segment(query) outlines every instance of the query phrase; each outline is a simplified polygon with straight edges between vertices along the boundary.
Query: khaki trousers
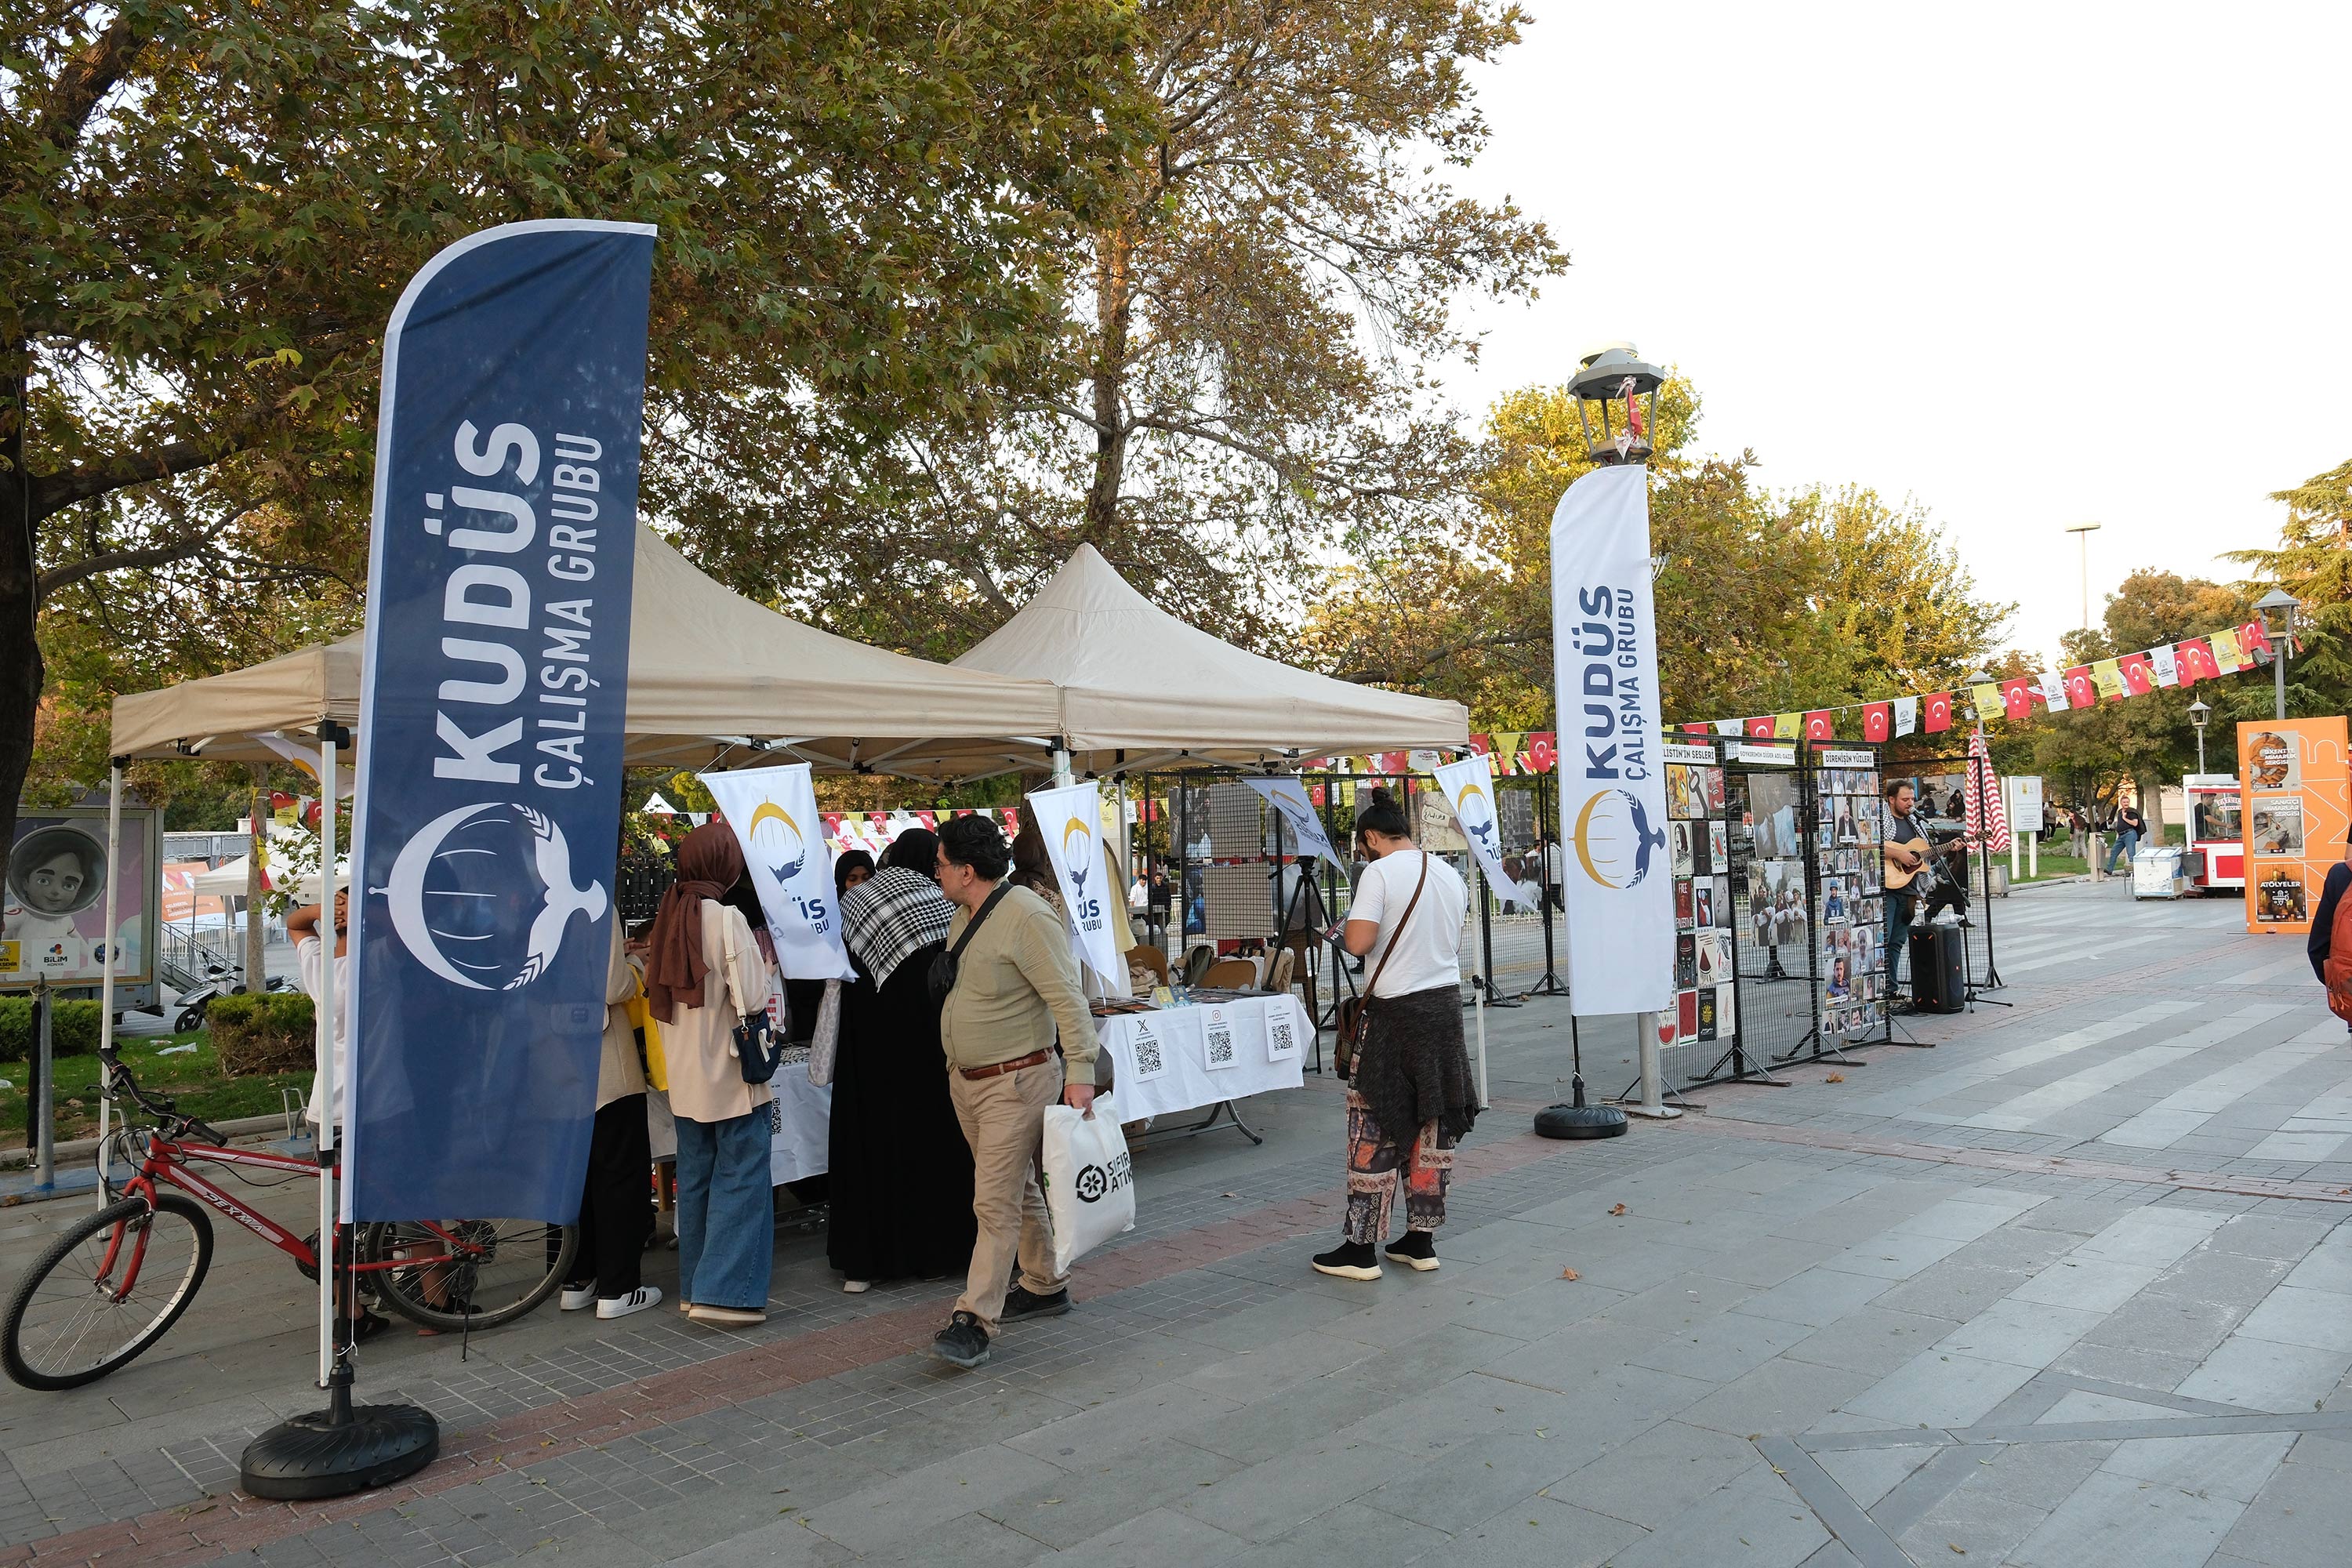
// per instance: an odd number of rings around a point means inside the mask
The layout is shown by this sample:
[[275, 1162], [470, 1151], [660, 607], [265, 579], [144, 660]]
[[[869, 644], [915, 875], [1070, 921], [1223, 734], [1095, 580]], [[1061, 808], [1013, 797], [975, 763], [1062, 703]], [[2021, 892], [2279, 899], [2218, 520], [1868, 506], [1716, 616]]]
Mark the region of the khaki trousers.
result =
[[972, 1314], [992, 1338], [1008, 1290], [1008, 1276], [1017, 1258], [1024, 1289], [1046, 1296], [1066, 1288], [1067, 1276], [1054, 1275], [1049, 1214], [1039, 1178], [1044, 1110], [1060, 1099], [1065, 1080], [1063, 1063], [1056, 1058], [1042, 1064], [975, 1080], [950, 1068], [950, 1099], [973, 1157], [973, 1208], [979, 1228], [965, 1290], [955, 1306]]

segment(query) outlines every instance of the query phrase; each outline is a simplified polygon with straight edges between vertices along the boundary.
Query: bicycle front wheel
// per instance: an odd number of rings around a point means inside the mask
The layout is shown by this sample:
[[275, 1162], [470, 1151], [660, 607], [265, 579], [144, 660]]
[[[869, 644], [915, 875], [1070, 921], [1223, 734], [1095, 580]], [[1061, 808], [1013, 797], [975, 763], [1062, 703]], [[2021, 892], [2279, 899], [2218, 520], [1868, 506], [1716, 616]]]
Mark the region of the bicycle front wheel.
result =
[[369, 1225], [360, 1240], [360, 1262], [383, 1266], [369, 1274], [388, 1307], [422, 1326], [450, 1331], [497, 1327], [523, 1317], [556, 1291], [577, 1249], [577, 1229], [536, 1220], [488, 1219], [441, 1223], [401, 1222]]
[[208, 1215], [195, 1201], [177, 1194], [163, 1194], [152, 1205], [139, 1194], [126, 1196], [87, 1217], [54, 1240], [16, 1288], [0, 1329], [0, 1361], [14, 1382], [47, 1392], [72, 1388], [100, 1378], [131, 1361], [167, 1331], [194, 1298], [209, 1267], [214, 1241]]

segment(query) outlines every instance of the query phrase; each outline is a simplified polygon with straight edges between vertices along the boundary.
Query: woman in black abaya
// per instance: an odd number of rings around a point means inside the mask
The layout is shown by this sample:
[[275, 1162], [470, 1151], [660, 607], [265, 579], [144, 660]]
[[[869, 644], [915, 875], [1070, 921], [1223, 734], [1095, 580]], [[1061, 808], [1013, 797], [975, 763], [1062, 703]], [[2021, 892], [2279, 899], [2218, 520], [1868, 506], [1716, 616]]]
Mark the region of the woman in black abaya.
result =
[[828, 1257], [852, 1293], [882, 1280], [959, 1274], [967, 1267], [975, 1237], [971, 1152], [950, 1101], [939, 1026], [940, 1007], [928, 990], [929, 964], [943, 945], [952, 908], [930, 877], [938, 841], [929, 830], [910, 829], [892, 843], [875, 876], [845, 892], [842, 903], [844, 935], [859, 979], [844, 988], [833, 1091], [830, 1152], [831, 1197]]

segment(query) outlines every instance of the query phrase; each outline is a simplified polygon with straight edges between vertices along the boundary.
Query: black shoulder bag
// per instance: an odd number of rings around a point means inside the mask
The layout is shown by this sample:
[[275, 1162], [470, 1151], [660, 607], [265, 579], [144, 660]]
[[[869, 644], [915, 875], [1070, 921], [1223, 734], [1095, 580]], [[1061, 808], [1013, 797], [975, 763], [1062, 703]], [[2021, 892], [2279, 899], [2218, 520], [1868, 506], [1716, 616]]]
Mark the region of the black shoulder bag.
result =
[[973, 914], [966, 928], [953, 946], [934, 956], [928, 975], [929, 991], [935, 1003], [943, 1004], [957, 981], [961, 954], [971, 941], [984, 921], [1013, 886], [1009, 881], [1000, 885]]

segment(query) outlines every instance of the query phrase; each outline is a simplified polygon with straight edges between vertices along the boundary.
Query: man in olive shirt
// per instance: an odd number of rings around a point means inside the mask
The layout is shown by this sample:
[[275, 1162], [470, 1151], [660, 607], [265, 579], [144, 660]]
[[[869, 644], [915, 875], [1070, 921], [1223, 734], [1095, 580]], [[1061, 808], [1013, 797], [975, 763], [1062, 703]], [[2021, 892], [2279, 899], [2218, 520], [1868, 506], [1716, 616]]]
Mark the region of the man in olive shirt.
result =
[[[979, 1228], [965, 1289], [931, 1351], [940, 1359], [968, 1368], [983, 1364], [1000, 1321], [1066, 1313], [1071, 1306], [1066, 1276], [1054, 1274], [1048, 1211], [1038, 1179], [1044, 1111], [1058, 1099], [1083, 1111], [1093, 1103], [1096, 1037], [1064, 918], [1034, 892], [1002, 883], [1011, 865], [1010, 850], [992, 821], [977, 814], [940, 824], [937, 869], [942, 891], [959, 907], [947, 936], [951, 952], [976, 921], [979, 926], [958, 957], [956, 980], [942, 1006], [940, 1030], [953, 1104], [975, 1161], [973, 1206]], [[1017, 1257], [1022, 1279], [1008, 1293], [1006, 1279]], [[1057, 1030], [1063, 1059], [1054, 1055]]]

